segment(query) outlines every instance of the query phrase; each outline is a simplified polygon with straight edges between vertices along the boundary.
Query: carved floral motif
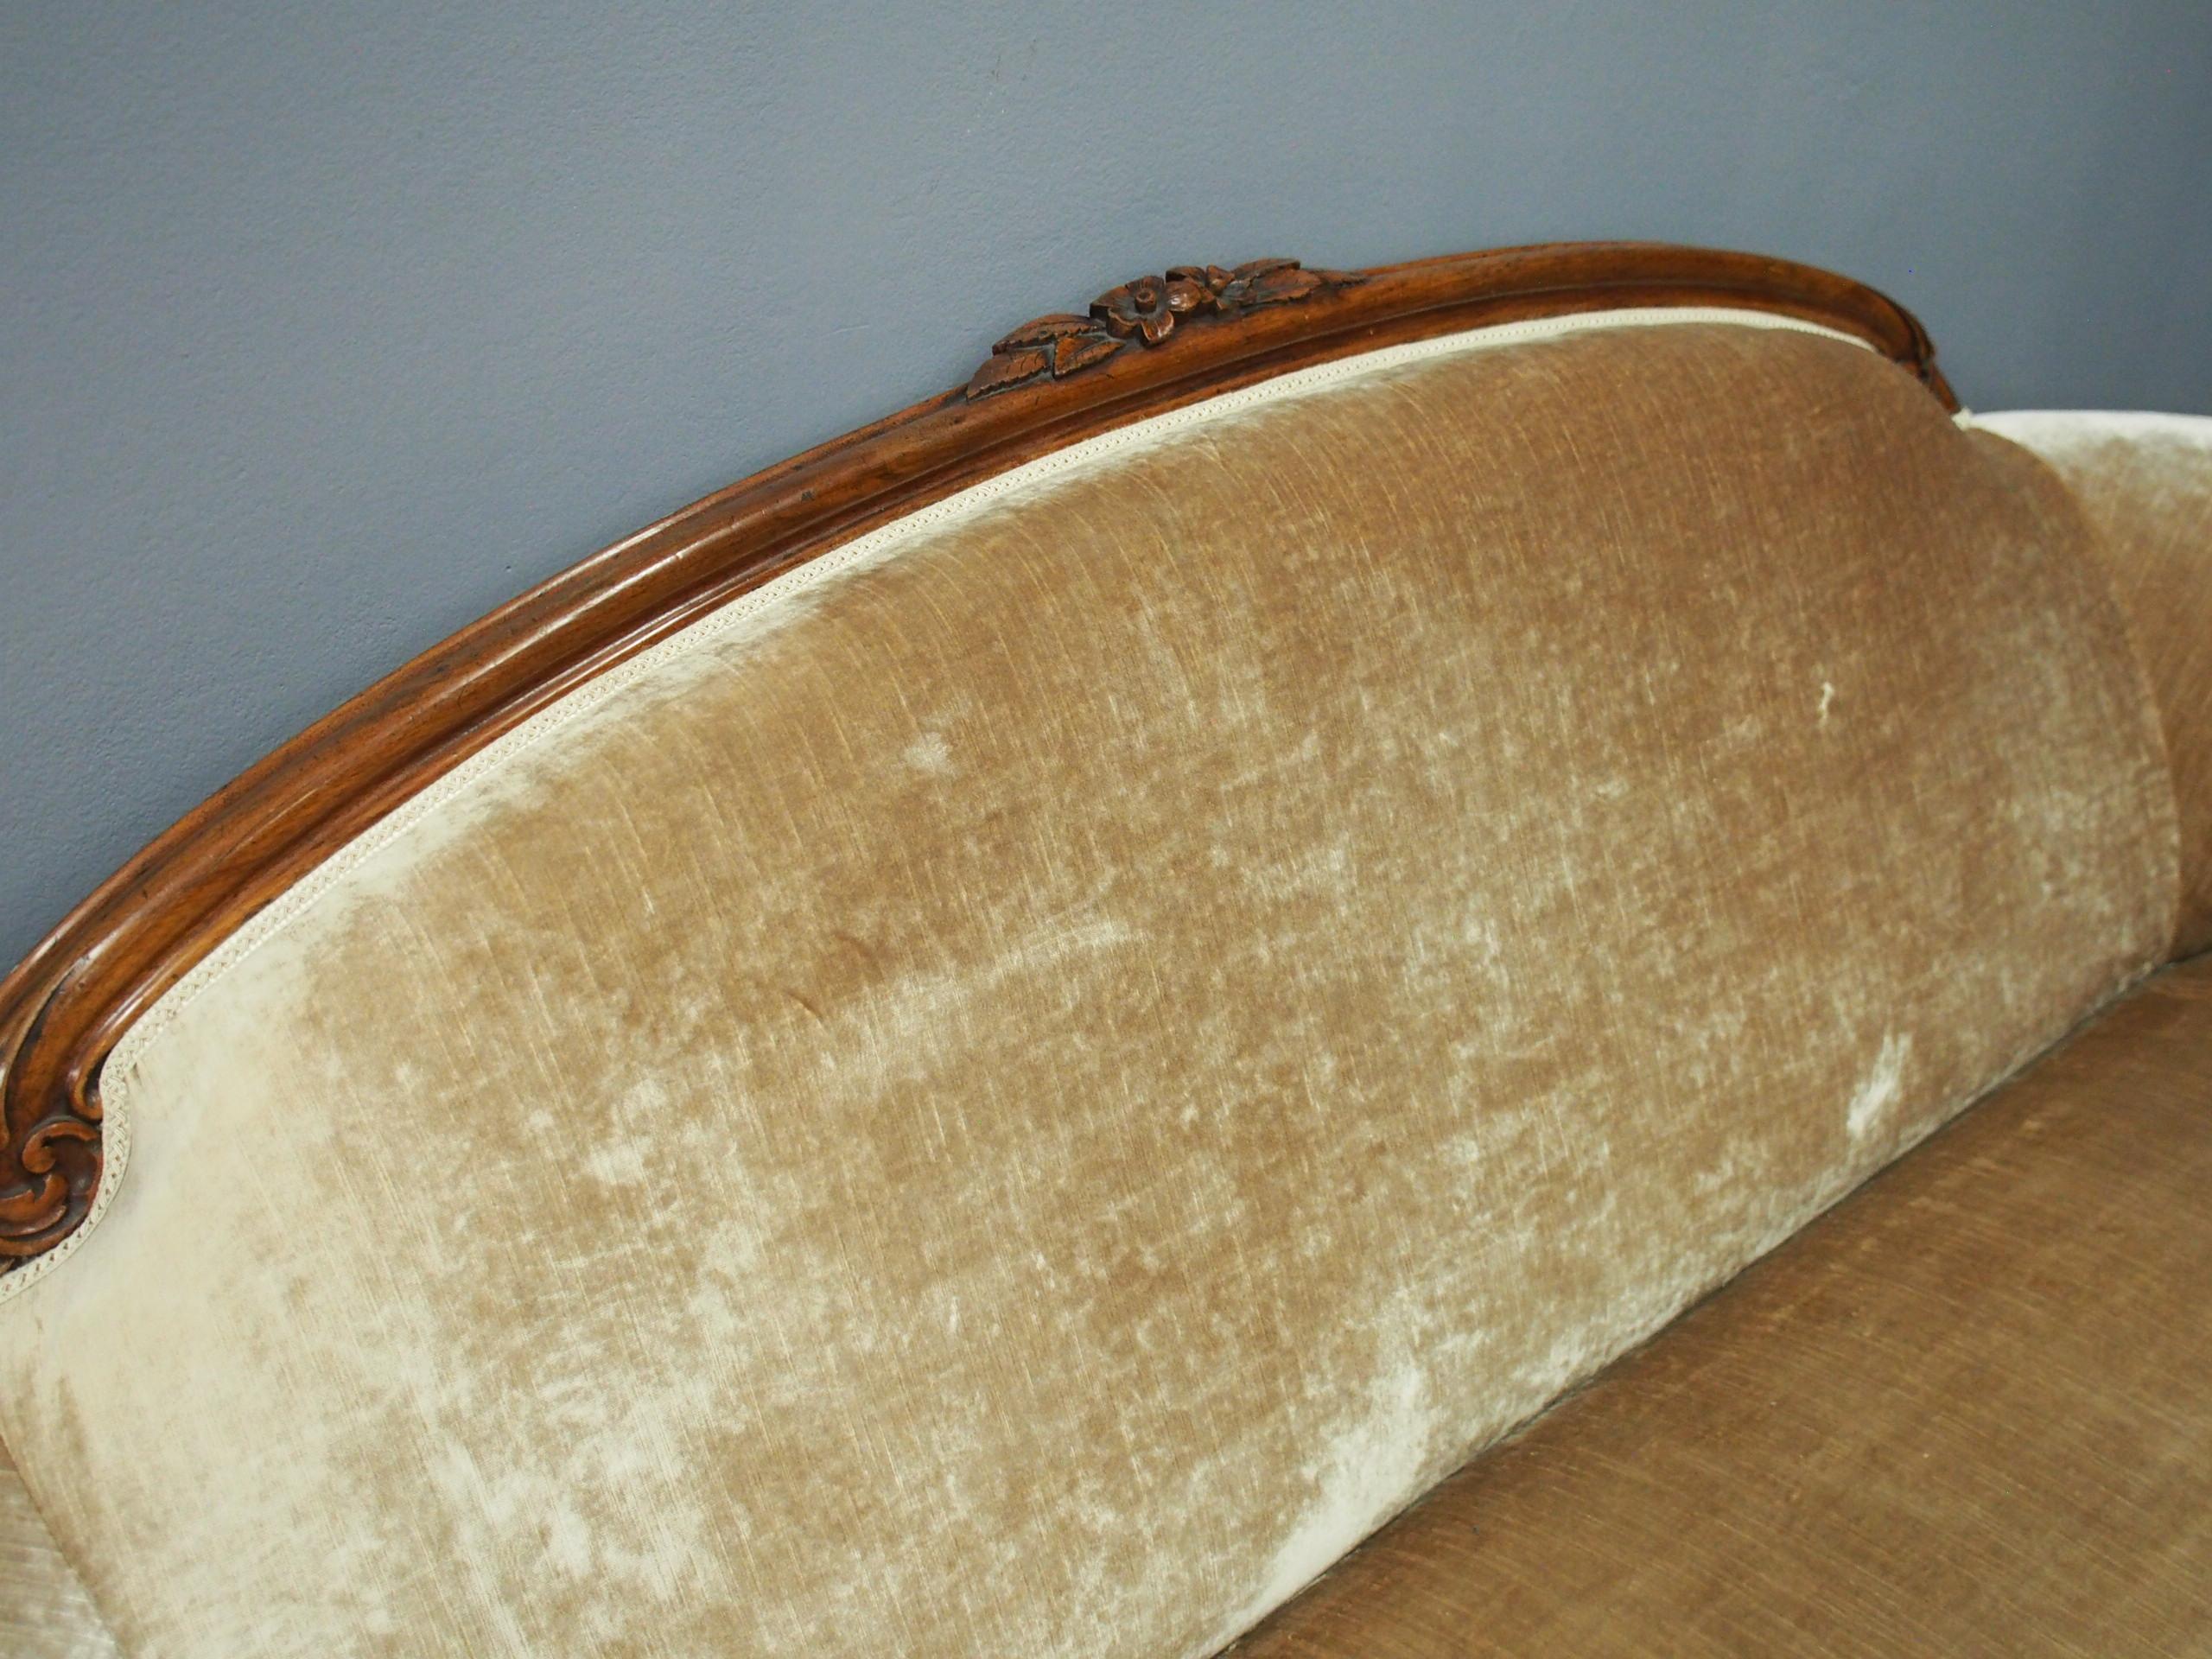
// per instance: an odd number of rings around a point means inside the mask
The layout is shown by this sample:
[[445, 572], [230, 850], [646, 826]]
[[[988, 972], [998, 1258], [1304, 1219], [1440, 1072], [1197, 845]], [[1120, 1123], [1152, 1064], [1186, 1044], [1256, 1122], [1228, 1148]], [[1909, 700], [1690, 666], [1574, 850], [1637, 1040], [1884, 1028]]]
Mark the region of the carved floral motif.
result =
[[1296, 259], [1254, 260], [1229, 270], [1216, 265], [1173, 267], [1164, 276], [1147, 275], [1109, 289], [1092, 302], [1088, 315], [1055, 314], [1032, 320], [1001, 338], [967, 385], [967, 397], [977, 399], [1046, 378], [1057, 380], [1108, 359], [1132, 340], [1151, 348], [1168, 339], [1180, 318], [1207, 314], [1227, 318], [1262, 307], [1301, 302], [1363, 280], [1356, 273], [1305, 270]]

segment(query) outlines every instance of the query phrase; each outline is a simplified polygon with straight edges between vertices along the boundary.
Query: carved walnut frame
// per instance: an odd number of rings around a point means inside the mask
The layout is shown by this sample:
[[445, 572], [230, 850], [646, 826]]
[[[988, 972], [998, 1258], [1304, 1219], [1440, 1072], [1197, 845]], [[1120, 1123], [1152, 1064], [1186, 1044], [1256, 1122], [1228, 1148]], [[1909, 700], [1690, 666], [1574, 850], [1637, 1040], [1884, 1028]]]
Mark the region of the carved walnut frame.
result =
[[583, 683], [742, 593], [876, 526], [1042, 454], [1108, 429], [1314, 363], [1493, 323], [1624, 307], [1723, 306], [1784, 314], [1866, 339], [1955, 410], [1926, 334], [1911, 315], [1873, 289], [1832, 273], [1769, 257], [1660, 245], [1570, 244], [1513, 248], [1349, 272], [1309, 270], [1287, 259], [1174, 269], [1109, 289], [1085, 313], [1043, 316], [1004, 336], [968, 384], [733, 485], [556, 575], [425, 652], [263, 760], [159, 837], [69, 914], [0, 985], [0, 1270], [52, 1249], [88, 1212], [101, 1170], [100, 1069], [123, 1033], [164, 990], [305, 872], [461, 760]]

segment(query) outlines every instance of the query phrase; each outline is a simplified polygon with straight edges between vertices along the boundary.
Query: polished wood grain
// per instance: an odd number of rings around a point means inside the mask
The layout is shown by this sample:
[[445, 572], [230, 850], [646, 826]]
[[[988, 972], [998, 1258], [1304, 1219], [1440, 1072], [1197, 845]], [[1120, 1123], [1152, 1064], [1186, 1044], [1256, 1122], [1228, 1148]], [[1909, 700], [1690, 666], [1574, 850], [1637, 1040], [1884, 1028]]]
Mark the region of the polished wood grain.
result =
[[474, 752], [587, 681], [744, 592], [874, 527], [1036, 456], [1118, 426], [1318, 362], [1490, 324], [1623, 307], [1729, 306], [1788, 315], [1865, 338], [1955, 409], [1925, 332], [1910, 313], [1871, 289], [1831, 272], [1760, 256], [1660, 245], [1594, 243], [1525, 246], [1349, 272], [1307, 270], [1293, 260], [1176, 268], [1109, 288], [1085, 314], [1053, 314], [1005, 335], [969, 383], [731, 486], [550, 579], [411, 661], [248, 770], [149, 846], [76, 908], [0, 985], [0, 1258], [19, 1263], [50, 1249], [81, 1224], [102, 1170], [100, 1068], [124, 1031], [176, 979], [318, 862]]

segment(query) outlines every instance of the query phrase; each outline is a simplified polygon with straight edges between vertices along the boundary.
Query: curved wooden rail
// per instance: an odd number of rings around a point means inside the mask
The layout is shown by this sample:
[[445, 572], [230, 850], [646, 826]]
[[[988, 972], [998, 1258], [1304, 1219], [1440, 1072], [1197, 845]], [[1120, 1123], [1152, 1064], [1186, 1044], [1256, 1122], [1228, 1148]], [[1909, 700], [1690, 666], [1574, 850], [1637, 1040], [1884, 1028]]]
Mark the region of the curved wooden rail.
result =
[[1833, 273], [1773, 258], [1660, 245], [1568, 244], [1507, 249], [1349, 272], [1307, 271], [1287, 259], [1174, 268], [1110, 288], [1085, 312], [1040, 317], [1003, 338], [969, 384], [731, 486], [547, 581], [416, 658], [269, 755], [160, 836], [76, 908], [0, 986], [0, 1263], [18, 1263], [51, 1249], [84, 1221], [101, 1174], [99, 1069], [124, 1032], [167, 988], [311, 868], [470, 754], [588, 679], [750, 588], [875, 526], [1041, 454], [1107, 429], [1316, 362], [1493, 323], [1624, 307], [1724, 306], [1782, 313], [1860, 336], [1914, 374], [1953, 410], [1928, 336], [1910, 314], [1874, 290]]

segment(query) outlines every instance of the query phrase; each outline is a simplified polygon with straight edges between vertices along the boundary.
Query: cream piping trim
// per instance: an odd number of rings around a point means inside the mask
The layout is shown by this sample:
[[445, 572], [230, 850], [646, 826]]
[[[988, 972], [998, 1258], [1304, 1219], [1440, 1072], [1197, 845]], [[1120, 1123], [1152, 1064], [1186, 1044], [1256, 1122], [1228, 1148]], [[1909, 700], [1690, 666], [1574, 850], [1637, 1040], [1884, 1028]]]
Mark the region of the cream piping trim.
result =
[[0, 1277], [0, 1305], [24, 1292], [73, 1255], [99, 1226], [124, 1178], [131, 1148], [130, 1086], [143, 1054], [201, 993], [285, 927], [340, 879], [474, 783], [519, 756], [612, 695], [772, 605], [781, 603], [855, 563], [882, 554], [924, 532], [957, 522], [1007, 493], [1225, 414], [1306, 394], [1401, 365], [1500, 346], [1608, 328], [1719, 323], [1814, 334], [1873, 352], [1864, 339], [1796, 318], [1750, 309], [1710, 307], [1622, 308], [1502, 324], [1376, 350], [1295, 372], [1107, 432], [1020, 465], [830, 550], [722, 606], [658, 645], [610, 669], [530, 718], [430, 785], [332, 855], [264, 909], [155, 1001], [118, 1042], [102, 1068], [104, 1173], [92, 1208], [79, 1228], [52, 1251]]
[[2031, 448], [2113, 439], [2141, 440], [2170, 437], [2202, 446], [2212, 446], [2212, 416], [2133, 410], [2017, 410], [1976, 414], [1961, 410], [1959, 418], [1961, 425], [1997, 434]]

